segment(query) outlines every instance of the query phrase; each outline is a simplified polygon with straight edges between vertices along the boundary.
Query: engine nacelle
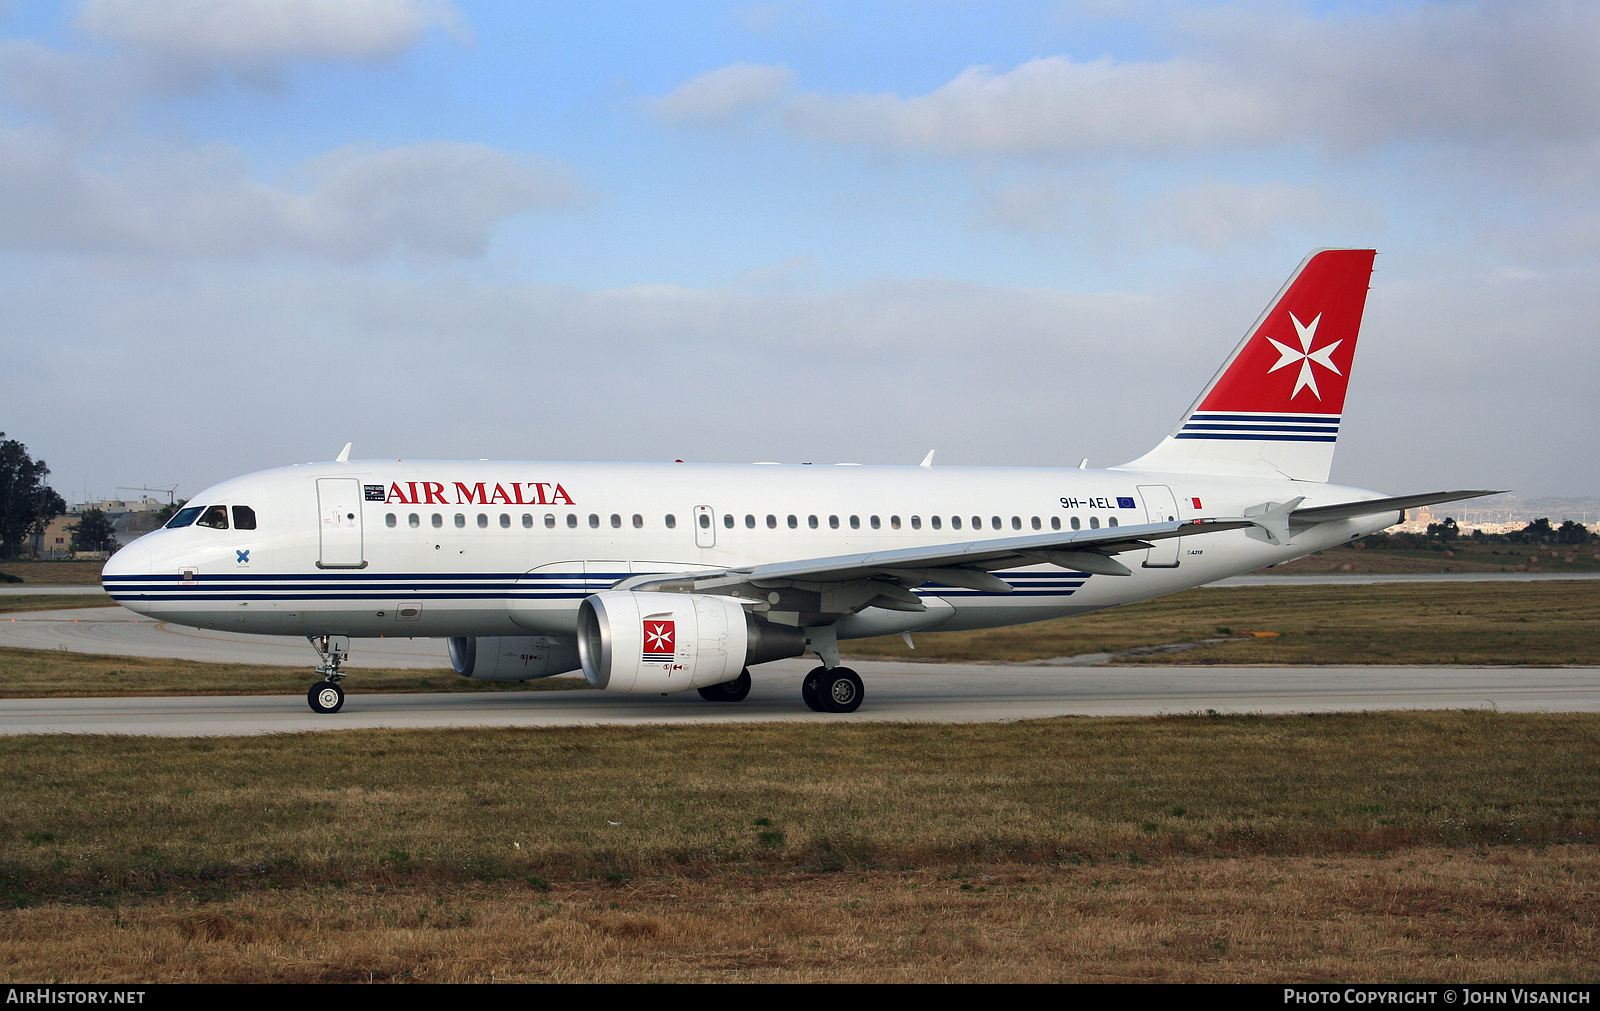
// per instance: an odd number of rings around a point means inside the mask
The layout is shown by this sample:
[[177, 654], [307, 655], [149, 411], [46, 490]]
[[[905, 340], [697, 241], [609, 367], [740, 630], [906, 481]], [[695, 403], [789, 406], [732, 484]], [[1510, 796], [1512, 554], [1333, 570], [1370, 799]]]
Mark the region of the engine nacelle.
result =
[[535, 636], [531, 637], [453, 637], [448, 640], [451, 663], [457, 673], [469, 678], [496, 681], [520, 681], [536, 679], [577, 670], [581, 666], [575, 640], [557, 637]]
[[586, 679], [596, 687], [621, 693], [668, 693], [704, 687], [734, 680], [745, 666], [804, 654], [806, 643], [802, 629], [773, 624], [748, 613], [739, 601], [731, 597], [647, 591], [604, 591], [586, 598], [580, 605], [578, 620], [578, 651]]

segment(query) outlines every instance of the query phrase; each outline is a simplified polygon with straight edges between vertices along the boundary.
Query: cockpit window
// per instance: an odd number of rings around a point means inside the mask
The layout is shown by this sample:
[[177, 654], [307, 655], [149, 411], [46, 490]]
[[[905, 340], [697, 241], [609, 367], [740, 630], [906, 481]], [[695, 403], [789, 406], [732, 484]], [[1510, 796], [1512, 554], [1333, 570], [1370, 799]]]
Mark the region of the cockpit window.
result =
[[186, 527], [194, 523], [203, 510], [203, 505], [193, 507], [187, 507], [178, 511], [165, 525], [166, 528], [177, 528]]
[[232, 509], [233, 525], [236, 530], [256, 530], [256, 516], [253, 508], [241, 505], [233, 505]]
[[200, 526], [217, 529], [228, 529], [227, 508], [222, 505], [214, 505], [206, 508], [196, 523]]

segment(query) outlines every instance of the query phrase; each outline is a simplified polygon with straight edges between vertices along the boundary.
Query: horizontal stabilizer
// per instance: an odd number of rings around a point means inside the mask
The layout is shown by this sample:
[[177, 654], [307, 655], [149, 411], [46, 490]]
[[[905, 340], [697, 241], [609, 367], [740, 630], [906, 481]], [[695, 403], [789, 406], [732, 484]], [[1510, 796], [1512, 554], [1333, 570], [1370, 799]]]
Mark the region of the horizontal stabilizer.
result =
[[1294, 510], [1288, 519], [1295, 525], [1308, 525], [1377, 514], [1457, 501], [1502, 493], [1503, 490], [1455, 490], [1367, 500]]

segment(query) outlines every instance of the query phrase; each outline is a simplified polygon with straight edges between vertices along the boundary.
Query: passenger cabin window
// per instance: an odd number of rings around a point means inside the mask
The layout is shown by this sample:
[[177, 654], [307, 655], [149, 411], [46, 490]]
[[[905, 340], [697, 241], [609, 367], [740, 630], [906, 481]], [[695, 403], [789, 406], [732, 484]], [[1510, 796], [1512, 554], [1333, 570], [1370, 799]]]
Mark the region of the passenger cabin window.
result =
[[910, 523], [913, 530], [920, 530], [922, 525], [922, 521], [920, 516], [914, 515], [910, 519]]
[[983, 524], [981, 516], [972, 516], [972, 528], [975, 530], [980, 530], [983, 528]]
[[610, 526], [614, 529], [620, 529], [622, 524], [621, 518], [620, 514], [610, 514]]
[[408, 515], [408, 523], [409, 527], [414, 528], [420, 527], [420, 515], [413, 513]]
[[951, 529], [958, 530], [962, 529], [962, 521], [960, 516], [951, 516]]
[[1011, 525], [1014, 530], [1018, 530], [1022, 529], [1022, 523], [1020, 517], [1013, 516], [1011, 520]]
[[164, 527], [174, 529], [188, 526], [194, 523], [204, 509], [200, 506], [182, 508], [166, 523]]
[[489, 519], [487, 514], [479, 513], [477, 516], [477, 526], [480, 528], [487, 528], [489, 524]]
[[1034, 530], [1041, 530], [1041, 519], [1037, 516], [1031, 517], [1031, 528]]
[[235, 504], [232, 508], [233, 524], [235, 529], [244, 530], [253, 530], [257, 527], [255, 511], [251, 507]]
[[1081, 527], [1080, 517], [1074, 516], [1071, 519], [1071, 528], [1078, 531]]
[[1113, 516], [1108, 519], [1108, 525], [1111, 527], [1117, 527], [1119, 524], [1118, 517]]
[[798, 529], [798, 516], [791, 514], [786, 517], [787, 525], [789, 529]]
[[443, 518], [441, 514], [435, 513], [431, 517], [431, 525], [435, 528], [439, 528], [443, 526]]
[[196, 523], [200, 526], [216, 529], [228, 529], [227, 511], [225, 506], [219, 505], [214, 505], [206, 508]]
[[577, 514], [567, 514], [567, 524], [568, 528], [575, 529], [578, 527], [579, 523]]
[[522, 514], [521, 521], [523, 528], [530, 529], [534, 526], [533, 516], [530, 514]]
[[936, 515], [929, 518], [932, 529], [937, 530], [942, 529], [942, 518]]
[[851, 529], [860, 529], [860, 519], [858, 515], [850, 515], [850, 525]]
[[398, 522], [396, 514], [392, 513], [388, 513], [385, 518], [385, 523], [387, 527], [396, 527]]
[[838, 515], [829, 515], [829, 525], [831, 529], [839, 529], [840, 524]]
[[768, 514], [766, 517], [766, 524], [769, 529], [777, 529], [777, 520], [776, 516], [772, 514]]
[[878, 515], [872, 515], [869, 521], [872, 529], [881, 529], [881, 521]]
[[1053, 516], [1051, 519], [1051, 526], [1052, 530], [1060, 531], [1061, 527], [1061, 520], [1059, 516]]
[[1097, 529], [1100, 525], [1098, 517], [1092, 515], [1089, 520], [1090, 529]]
[[676, 525], [676, 519], [674, 514], [667, 514], [664, 518], [664, 524], [667, 529], [675, 529]]
[[735, 524], [734, 518], [732, 514], [725, 514], [723, 518], [724, 527], [727, 529], [733, 529]]
[[502, 529], [507, 529], [511, 527], [511, 518], [509, 514], [503, 513], [499, 517], [499, 524]]
[[638, 529], [642, 529], [644, 525], [643, 517], [639, 514], [633, 514], [631, 520], [633, 528]]
[[464, 514], [458, 514], [460, 513], [454, 515], [454, 523], [457, 528], [464, 528], [466, 524], [466, 520]]
[[598, 514], [590, 514], [588, 518], [588, 524], [591, 529], [598, 529], [600, 526], [600, 519]]
[[897, 515], [892, 515], [890, 518], [890, 527], [897, 530], [901, 528], [901, 518]]
[[744, 522], [747, 529], [754, 529], [756, 525], [755, 515], [751, 514], [747, 514], [744, 519]]
[[819, 517], [813, 514], [808, 516], [808, 524], [809, 528], [814, 530], [819, 528]]
[[546, 514], [544, 518], [544, 524], [547, 529], [554, 529], [556, 526], [556, 518], [554, 514]]

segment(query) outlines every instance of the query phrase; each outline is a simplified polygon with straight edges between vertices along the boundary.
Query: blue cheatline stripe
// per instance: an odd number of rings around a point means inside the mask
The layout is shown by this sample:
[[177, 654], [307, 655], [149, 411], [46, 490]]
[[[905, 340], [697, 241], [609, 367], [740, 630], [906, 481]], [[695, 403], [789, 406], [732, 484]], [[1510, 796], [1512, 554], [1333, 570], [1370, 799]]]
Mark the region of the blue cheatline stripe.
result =
[[[474, 589], [414, 588], [400, 596], [393, 592], [352, 592], [353, 588], [342, 589], [320, 588], [311, 592], [299, 591], [294, 596], [285, 591], [273, 592], [277, 588], [211, 587], [205, 590], [162, 587], [120, 587], [109, 595], [115, 600], [164, 602], [243, 601], [309, 604], [338, 601], [380, 601], [398, 603], [428, 601], [545, 601], [580, 600], [607, 586], [585, 586], [580, 584], [533, 589], [481, 588]], [[937, 583], [924, 584], [920, 591], [924, 595], [969, 597], [1044, 596], [1068, 596], [1083, 586], [1091, 575], [1084, 573], [1064, 573], [1059, 576], [1051, 574], [1013, 576], [1009, 581], [1015, 587], [1010, 593], [960, 588]]]
[[1178, 439], [1218, 440], [1323, 442], [1330, 443], [1336, 442], [1337, 435], [1292, 435], [1257, 433], [1180, 432], [1172, 437]]
[[[634, 574], [626, 572], [604, 573], [562, 572], [516, 573], [373, 573], [337, 571], [333, 572], [267, 573], [240, 572], [199, 574], [191, 578], [196, 581], [229, 580], [246, 581], [301, 580], [319, 582], [353, 582], [360, 583], [405, 581], [422, 582], [480, 582], [486, 580], [515, 582], [584, 579], [608, 579], [614, 581]], [[185, 578], [180, 574], [145, 574], [141, 575], [107, 575], [102, 577], [102, 582], [118, 583], [131, 582], [179, 582]]]

